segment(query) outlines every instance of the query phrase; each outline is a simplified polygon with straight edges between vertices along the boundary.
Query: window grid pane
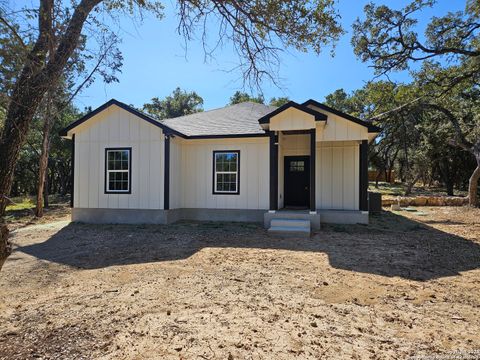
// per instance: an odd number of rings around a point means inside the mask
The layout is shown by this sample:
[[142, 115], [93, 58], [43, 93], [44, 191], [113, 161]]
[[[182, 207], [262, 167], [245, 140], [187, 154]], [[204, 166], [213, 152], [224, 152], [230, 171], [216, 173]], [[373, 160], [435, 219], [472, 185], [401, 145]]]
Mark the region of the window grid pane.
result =
[[129, 150], [108, 150], [108, 165], [107, 163], [108, 170], [128, 170], [129, 162]]
[[130, 184], [129, 183], [130, 150], [126, 149], [120, 150], [107, 150], [107, 191], [112, 192], [128, 192]]
[[305, 170], [305, 166], [304, 161], [291, 161], [290, 164], [290, 169], [289, 167], [290, 172], [302, 172]]
[[238, 152], [223, 152], [221, 153], [215, 153], [215, 192], [232, 193], [238, 193]]

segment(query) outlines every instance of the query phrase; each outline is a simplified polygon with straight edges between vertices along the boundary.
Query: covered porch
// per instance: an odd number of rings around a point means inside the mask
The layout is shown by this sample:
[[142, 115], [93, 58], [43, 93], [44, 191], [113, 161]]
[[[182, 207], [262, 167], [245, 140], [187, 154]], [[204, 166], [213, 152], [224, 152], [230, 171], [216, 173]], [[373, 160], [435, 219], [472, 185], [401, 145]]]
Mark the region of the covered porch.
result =
[[274, 218], [296, 218], [309, 219], [313, 228], [320, 227], [320, 222], [341, 223], [368, 223], [368, 143], [376, 134], [369, 132], [368, 123], [359, 123], [311, 104], [298, 104], [290, 102], [260, 120], [260, 123], [269, 134], [270, 180], [269, 192], [270, 206], [265, 218], [266, 227]]

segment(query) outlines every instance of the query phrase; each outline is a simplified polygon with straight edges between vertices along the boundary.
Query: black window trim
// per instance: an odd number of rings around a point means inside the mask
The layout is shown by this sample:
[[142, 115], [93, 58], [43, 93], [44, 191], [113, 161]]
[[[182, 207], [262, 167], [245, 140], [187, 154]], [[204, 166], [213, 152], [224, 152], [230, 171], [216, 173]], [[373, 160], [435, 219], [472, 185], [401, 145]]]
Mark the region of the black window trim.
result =
[[[132, 169], [131, 170], [132, 164], [132, 148], [130, 147], [114, 147], [112, 148], [105, 148], [105, 158], [104, 181], [104, 193], [107, 194], [131, 194], [132, 186], [132, 181], [131, 177]], [[107, 177], [108, 171], [108, 151], [122, 151], [124, 150], [128, 150], [129, 152], [129, 158], [128, 181], [128, 191], [108, 190], [108, 181]]]
[[[212, 194], [217, 195], [239, 195], [240, 193], [240, 150], [214, 150], [213, 152], [212, 171]], [[216, 179], [215, 171], [216, 163], [216, 154], [218, 154], [219, 153], [236, 153], [237, 155], [237, 190], [236, 192], [232, 192], [216, 191], [215, 187]]]

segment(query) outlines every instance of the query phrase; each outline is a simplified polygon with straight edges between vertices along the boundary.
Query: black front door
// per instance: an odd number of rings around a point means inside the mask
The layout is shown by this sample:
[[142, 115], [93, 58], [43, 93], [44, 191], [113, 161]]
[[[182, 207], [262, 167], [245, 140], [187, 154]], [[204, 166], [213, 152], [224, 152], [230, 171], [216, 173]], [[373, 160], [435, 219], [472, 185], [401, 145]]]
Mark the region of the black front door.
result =
[[285, 156], [284, 161], [284, 192], [285, 196], [284, 203], [284, 207], [309, 207], [309, 185], [310, 171], [309, 156]]

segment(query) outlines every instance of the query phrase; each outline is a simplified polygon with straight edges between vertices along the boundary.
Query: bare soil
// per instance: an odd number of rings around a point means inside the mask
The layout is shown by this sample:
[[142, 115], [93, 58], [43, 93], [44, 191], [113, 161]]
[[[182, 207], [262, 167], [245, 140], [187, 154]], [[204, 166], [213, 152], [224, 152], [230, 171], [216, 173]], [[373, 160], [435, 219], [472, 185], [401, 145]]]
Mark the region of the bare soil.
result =
[[373, 217], [370, 226], [326, 226], [309, 239], [282, 239], [268, 236], [264, 229], [255, 224], [181, 223], [168, 226], [127, 226], [71, 224], [67, 220], [31, 225], [14, 230], [11, 239], [15, 249], [0, 273], [0, 359], [268, 359], [400, 359], [423, 355], [460, 354], [480, 357], [480, 209], [423, 207], [416, 211], [386, 212]]

